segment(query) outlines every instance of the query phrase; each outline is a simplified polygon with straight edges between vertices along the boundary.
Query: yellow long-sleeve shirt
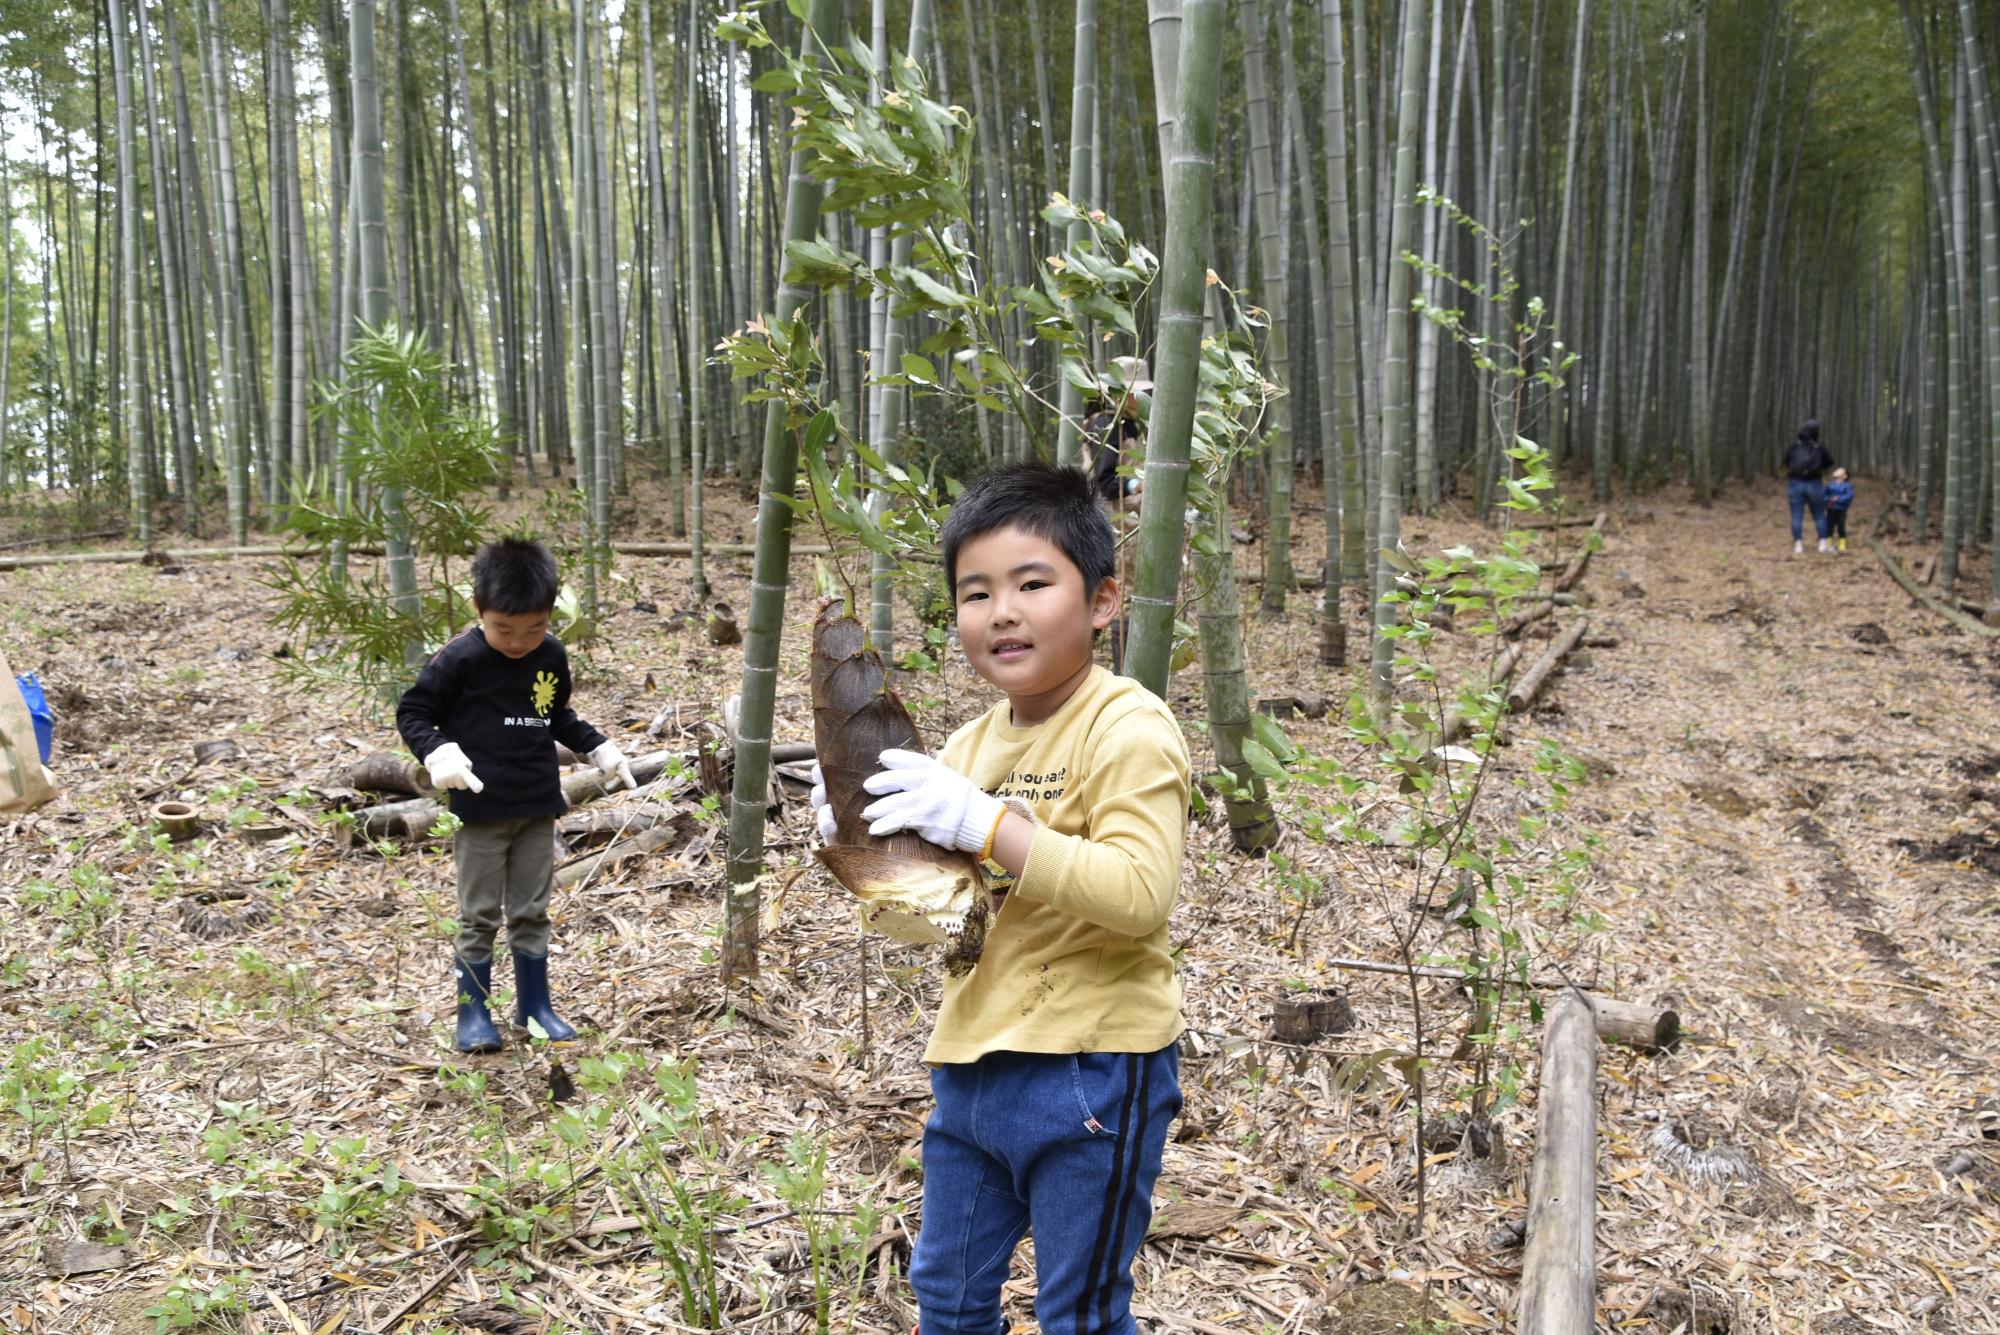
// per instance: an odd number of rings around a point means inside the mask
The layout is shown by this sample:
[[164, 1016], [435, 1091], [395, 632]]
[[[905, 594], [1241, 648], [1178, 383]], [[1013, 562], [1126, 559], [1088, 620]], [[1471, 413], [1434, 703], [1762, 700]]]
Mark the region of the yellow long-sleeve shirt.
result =
[[1181, 993], [1167, 937], [1167, 920], [1177, 896], [1185, 840], [1191, 764], [1179, 726], [1164, 703], [1134, 681], [1094, 667], [1075, 693], [1050, 719], [1031, 727], [1015, 727], [1006, 702], [955, 731], [939, 755], [944, 763], [994, 795], [1025, 800], [1038, 822], [1024, 870], [1012, 885], [975, 968], [963, 978], [945, 980], [942, 1007], [924, 1058], [929, 1064], [970, 1062], [989, 1052], [1151, 1052], [1176, 1040], [1182, 1032]]

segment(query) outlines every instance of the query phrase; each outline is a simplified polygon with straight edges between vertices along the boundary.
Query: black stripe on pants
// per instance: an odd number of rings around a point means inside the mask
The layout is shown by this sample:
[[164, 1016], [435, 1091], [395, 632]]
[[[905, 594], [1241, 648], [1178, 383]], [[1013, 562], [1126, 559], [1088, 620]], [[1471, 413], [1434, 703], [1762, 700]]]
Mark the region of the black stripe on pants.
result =
[[[1118, 1122], [1120, 1140], [1114, 1148], [1114, 1166], [1106, 1193], [1106, 1211], [1102, 1214], [1088, 1269], [1089, 1281], [1079, 1296], [1075, 1324], [1079, 1335], [1089, 1329], [1090, 1309], [1094, 1298], [1108, 1310], [1109, 1280], [1099, 1276], [1116, 1265], [1116, 1252], [1112, 1245], [1115, 1220], [1122, 1218], [1122, 1210], [1137, 1174], [1138, 1139], [1131, 1134], [1133, 1102], [1140, 1094], [1140, 1075], [1144, 1065], [1141, 1054], [1127, 1054], [1127, 1087]], [[1100, 1289], [1106, 1290], [1100, 1299]]]

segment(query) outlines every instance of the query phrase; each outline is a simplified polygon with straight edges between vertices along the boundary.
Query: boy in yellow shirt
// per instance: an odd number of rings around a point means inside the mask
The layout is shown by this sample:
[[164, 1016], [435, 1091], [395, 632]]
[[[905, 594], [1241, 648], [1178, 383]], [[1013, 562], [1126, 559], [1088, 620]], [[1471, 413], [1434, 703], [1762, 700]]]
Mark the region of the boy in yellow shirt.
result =
[[[1037, 1316], [1044, 1335], [1129, 1335], [1132, 1263], [1147, 1231], [1169, 1123], [1181, 1108], [1176, 1043], [1184, 1028], [1166, 924], [1177, 894], [1189, 796], [1190, 760], [1179, 726], [1164, 703], [1135, 682], [1093, 664], [1092, 641], [1119, 613], [1111, 530], [1082, 471], [1030, 463], [991, 472], [967, 486], [941, 532], [942, 557], [964, 648], [973, 669], [1008, 698], [954, 733], [937, 758], [890, 750], [865, 788], [881, 798], [864, 811], [875, 835], [904, 830], [986, 857], [1000, 906], [975, 969], [945, 982], [942, 1006], [926, 1053], [937, 1107], [925, 1127], [923, 1222], [910, 1267], [923, 1335], [999, 1335], [1000, 1293], [1016, 1242], [1031, 1228], [1036, 1242]], [[821, 833], [828, 838], [833, 814], [815, 790]]]

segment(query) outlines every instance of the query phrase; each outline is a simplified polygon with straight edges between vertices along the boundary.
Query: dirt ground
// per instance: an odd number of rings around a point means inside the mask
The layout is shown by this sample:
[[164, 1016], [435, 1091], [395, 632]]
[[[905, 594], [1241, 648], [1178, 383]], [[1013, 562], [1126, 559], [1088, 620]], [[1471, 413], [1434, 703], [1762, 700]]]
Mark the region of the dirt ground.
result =
[[[60, 800], [0, 831], [0, 1328], [38, 1333], [197, 1329], [287, 1332], [813, 1330], [817, 1274], [833, 1330], [906, 1332], [915, 1318], [902, 1276], [921, 1194], [916, 1160], [928, 1091], [919, 1056], [938, 990], [936, 962], [911, 948], [858, 942], [852, 909], [810, 862], [810, 816], [793, 788], [770, 826], [775, 878], [759, 977], [725, 990], [715, 970], [723, 831], [692, 780], [646, 806], [673, 805], [682, 833], [665, 849], [558, 891], [557, 995], [587, 1041], [556, 1059], [525, 1044], [476, 1060], [449, 1052], [450, 859], [441, 842], [352, 848], [324, 799], [354, 759], [396, 744], [388, 713], [285, 681], [256, 561], [32, 568], [0, 574], [0, 637], [15, 671], [39, 670], [59, 709]], [[1592, 638], [1495, 761], [1495, 810], [1523, 809], [1538, 737], [1557, 739], [1584, 767], [1550, 839], [1600, 839], [1574, 918], [1539, 925], [1557, 968], [1611, 996], [1678, 1009], [1689, 1037], [1665, 1056], [1599, 1048], [1598, 1328], [1650, 1332], [2000, 1332], [2000, 740], [1993, 728], [2000, 651], [1907, 600], [1859, 541], [1843, 558], [1792, 558], [1780, 499], [1768, 487], [1703, 509], [1670, 494], [1615, 514], [1585, 578]], [[1169, 1146], [1156, 1225], [1136, 1268], [1142, 1330], [1358, 1333], [1509, 1326], [1534, 1140], [1534, 1032], [1521, 1036], [1522, 1099], [1493, 1122], [1494, 1155], [1433, 1139], [1419, 1225], [1409, 1078], [1390, 1069], [1411, 1035], [1405, 979], [1342, 969], [1334, 960], [1389, 960], [1404, 911], [1381, 857], [1290, 832], [1276, 861], [1238, 856], [1216, 814], [1196, 823], [1175, 928], [1188, 996], [1184, 1115]], [[576, 706], [632, 753], [695, 749], [737, 684], [742, 649], [710, 646], [685, 604], [685, 561], [622, 558], [603, 640], [581, 658]], [[1300, 745], [1367, 766], [1338, 716], [1356, 672], [1320, 668], [1304, 593], [1283, 622], [1249, 618], [1252, 690], [1332, 697], [1332, 716], [1284, 723]], [[804, 673], [810, 561], [795, 563], [775, 740], [810, 740]], [[1358, 1026], [1307, 1048], [1272, 1039], [1274, 999], [1342, 988]], [[959, 660], [906, 692], [934, 741], [993, 700]], [[666, 1254], [713, 1257], [720, 1321], [691, 1320]], [[168, 798], [197, 804], [208, 824], [186, 844], [152, 841], [147, 813]], [[1492, 538], [1451, 513], [1408, 524], [1412, 551]], [[1014, 1330], [1034, 1329], [1027, 1244], [1006, 1293]], [[748, 561], [712, 560], [718, 597], [748, 607]], [[1421, 992], [1441, 1032], [1463, 1024], [1465, 1003], [1442, 981]], [[748, 538], [748, 513], [717, 489], [715, 540]], [[651, 499], [634, 506], [620, 536], [662, 538]], [[1181, 718], [1200, 718], [1198, 670], [1174, 682]], [[235, 757], [196, 764], [195, 744], [233, 739]]]

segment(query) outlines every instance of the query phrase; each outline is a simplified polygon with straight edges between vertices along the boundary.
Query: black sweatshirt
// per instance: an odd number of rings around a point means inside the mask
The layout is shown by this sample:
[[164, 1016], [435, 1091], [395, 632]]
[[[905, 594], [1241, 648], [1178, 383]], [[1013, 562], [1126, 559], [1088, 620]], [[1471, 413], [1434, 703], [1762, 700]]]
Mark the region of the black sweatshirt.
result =
[[560, 814], [567, 809], [552, 738], [584, 756], [608, 740], [570, 709], [571, 677], [564, 648], [553, 634], [525, 656], [514, 660], [491, 648], [477, 625], [458, 635], [434, 656], [399, 702], [396, 727], [419, 762], [448, 741], [460, 745], [485, 791], [450, 790], [451, 811], [467, 824]]

